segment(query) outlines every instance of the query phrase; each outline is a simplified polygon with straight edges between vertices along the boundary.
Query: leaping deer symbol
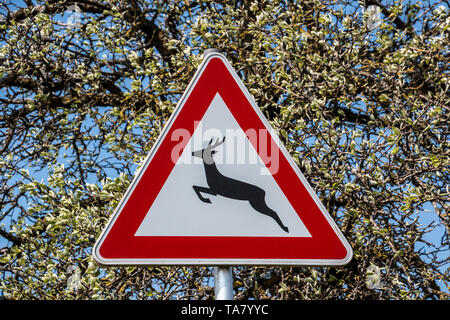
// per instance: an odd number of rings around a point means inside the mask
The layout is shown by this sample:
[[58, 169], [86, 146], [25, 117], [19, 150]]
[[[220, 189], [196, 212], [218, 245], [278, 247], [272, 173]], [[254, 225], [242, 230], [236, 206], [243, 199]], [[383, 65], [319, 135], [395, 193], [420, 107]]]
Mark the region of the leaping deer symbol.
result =
[[284, 225], [276, 212], [270, 208], [268, 206], [265, 201], [265, 191], [257, 186], [244, 182], [227, 177], [221, 174], [218, 170], [214, 161], [213, 157], [216, 152], [214, 149], [224, 143], [225, 136], [221, 142], [219, 139], [214, 143], [212, 138], [206, 148], [192, 152], [193, 156], [201, 158], [203, 161], [207, 182], [209, 188], [200, 186], [193, 186], [193, 188], [200, 200], [206, 203], [211, 203], [211, 199], [203, 197], [201, 193], [204, 193], [215, 196], [219, 195], [227, 198], [239, 200], [246, 200], [257, 211], [272, 218], [277, 222], [281, 229], [288, 233], [289, 233], [288, 227]]

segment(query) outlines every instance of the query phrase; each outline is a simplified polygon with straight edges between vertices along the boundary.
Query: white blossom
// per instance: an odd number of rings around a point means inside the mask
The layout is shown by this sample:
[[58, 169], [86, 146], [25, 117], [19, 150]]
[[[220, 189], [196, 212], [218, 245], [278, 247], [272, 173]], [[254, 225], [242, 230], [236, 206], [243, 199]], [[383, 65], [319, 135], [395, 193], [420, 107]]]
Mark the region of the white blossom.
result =
[[379, 6], [375, 5], [369, 5], [367, 9], [367, 18], [366, 22], [368, 30], [372, 30], [376, 28], [380, 25], [381, 21], [381, 17], [380, 16], [381, 10]]
[[67, 273], [72, 274], [67, 280], [67, 289], [70, 291], [75, 291], [75, 292], [79, 290], [81, 283], [81, 271], [78, 266], [74, 265], [70, 265], [67, 269]]

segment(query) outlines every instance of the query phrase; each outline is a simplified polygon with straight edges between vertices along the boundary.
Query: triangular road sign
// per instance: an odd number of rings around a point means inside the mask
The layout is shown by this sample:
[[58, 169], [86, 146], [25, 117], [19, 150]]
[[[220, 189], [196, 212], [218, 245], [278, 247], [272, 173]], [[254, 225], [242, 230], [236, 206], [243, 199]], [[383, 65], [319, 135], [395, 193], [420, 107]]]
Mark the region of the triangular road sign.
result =
[[352, 259], [352, 249], [282, 144], [266, 119], [226, 58], [215, 51], [206, 56], [161, 134], [94, 247], [93, 255], [98, 262], [105, 265], [344, 265]]

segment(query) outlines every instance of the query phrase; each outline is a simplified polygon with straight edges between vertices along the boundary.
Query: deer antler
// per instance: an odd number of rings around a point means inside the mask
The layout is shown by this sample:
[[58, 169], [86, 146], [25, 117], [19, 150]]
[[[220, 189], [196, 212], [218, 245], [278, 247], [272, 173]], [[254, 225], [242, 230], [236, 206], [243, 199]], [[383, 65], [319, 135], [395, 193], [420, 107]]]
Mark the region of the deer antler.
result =
[[224, 136], [221, 142], [220, 139], [216, 139], [218, 140], [213, 144], [212, 143], [213, 139], [211, 139], [208, 145], [209, 150], [210, 149], [213, 149], [224, 143], [225, 139], [225, 138]]

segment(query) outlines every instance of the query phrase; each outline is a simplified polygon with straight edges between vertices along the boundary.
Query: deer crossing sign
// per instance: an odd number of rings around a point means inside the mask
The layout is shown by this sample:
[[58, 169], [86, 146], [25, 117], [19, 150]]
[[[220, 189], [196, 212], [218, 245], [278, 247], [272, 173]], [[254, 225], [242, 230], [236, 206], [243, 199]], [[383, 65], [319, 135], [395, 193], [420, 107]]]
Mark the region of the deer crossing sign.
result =
[[214, 52], [207, 55], [180, 100], [173, 114], [116, 209], [106, 227], [94, 246], [93, 255], [98, 262], [105, 265], [344, 265], [352, 259], [352, 249], [306, 180], [226, 58], [219, 53]]

